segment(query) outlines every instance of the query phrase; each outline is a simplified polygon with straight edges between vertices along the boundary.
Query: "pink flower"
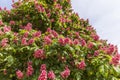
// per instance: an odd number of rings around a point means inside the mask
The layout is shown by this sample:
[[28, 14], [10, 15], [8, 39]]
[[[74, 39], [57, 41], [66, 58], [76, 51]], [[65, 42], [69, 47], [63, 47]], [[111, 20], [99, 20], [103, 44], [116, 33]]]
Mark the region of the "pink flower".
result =
[[31, 38], [28, 42], [29, 46], [30, 45], [34, 43], [34, 39]]
[[46, 64], [42, 64], [40, 68], [40, 71], [46, 70]]
[[41, 35], [41, 31], [38, 31], [34, 33], [33, 36], [34, 37], [40, 37]]
[[76, 45], [79, 44], [79, 40], [77, 39], [76, 38], [73, 42], [75, 46]]
[[65, 38], [64, 41], [64, 45], [67, 44], [71, 43], [70, 42], [70, 38]]
[[51, 15], [51, 13], [48, 13], [47, 16], [49, 19]]
[[86, 65], [84, 61], [82, 61], [77, 65], [79, 69], [84, 70]]
[[0, 12], [2, 10], [1, 6], [0, 8]]
[[80, 38], [79, 37], [79, 32], [75, 32], [76, 37]]
[[8, 38], [4, 38], [3, 40], [2, 38], [1, 45], [2, 47], [6, 47], [7, 46]]
[[30, 75], [31, 77], [34, 71], [33, 66], [32, 68], [32, 63], [30, 62], [28, 62], [28, 65], [26, 74], [29, 78]]
[[25, 32], [23, 36], [23, 37], [27, 38], [29, 34], [29, 32]]
[[25, 26], [25, 30], [29, 31], [32, 30], [32, 25], [33, 24], [29, 23]]
[[67, 77], [70, 75], [70, 71], [67, 67], [63, 72], [60, 73], [63, 79], [69, 78]]
[[35, 6], [39, 13], [40, 12], [41, 13], [45, 11], [44, 7], [40, 4], [35, 4]]
[[62, 9], [62, 6], [60, 4], [56, 4], [55, 7], [55, 8], [60, 9]]
[[92, 49], [94, 45], [93, 42], [89, 42], [87, 47], [90, 49]]
[[49, 71], [48, 74], [48, 78], [52, 80], [56, 79], [55, 78], [55, 75], [53, 71]]
[[52, 30], [52, 32], [53, 36], [57, 38], [58, 37], [58, 33], [56, 31]]
[[112, 59], [110, 63], [114, 65], [115, 66], [117, 66], [120, 62], [120, 54], [118, 52], [116, 55], [112, 57]]
[[50, 33], [51, 33], [52, 29], [51, 31], [51, 28], [47, 28], [47, 32]]
[[0, 29], [0, 35], [3, 35], [4, 34]]
[[95, 41], [99, 40], [99, 36], [97, 34], [93, 33], [92, 32], [91, 36]]
[[94, 54], [94, 56], [98, 56], [99, 55], [99, 51], [95, 51]]
[[6, 32], [10, 32], [11, 31], [11, 27], [4, 26], [3, 31]]
[[0, 22], [0, 26], [4, 24], [3, 23], [1, 19]]
[[84, 46], [86, 45], [86, 42], [83, 38], [81, 41], [81, 45]]
[[44, 51], [42, 49], [38, 49], [34, 52], [33, 56], [36, 58], [44, 59], [45, 55], [44, 56]]
[[13, 3], [16, 1], [12, 0], [12, 4]]
[[64, 39], [63, 38], [59, 38], [59, 40], [58, 40], [61, 46], [62, 44], [62, 46], [65, 45]]
[[44, 70], [43, 69], [40, 75], [39, 74], [38, 80], [47, 80], [47, 72]]
[[109, 45], [106, 51], [107, 51], [107, 54], [111, 55], [115, 50], [115, 46], [110, 44]]
[[26, 38], [22, 38], [21, 43], [23, 45], [28, 45]]
[[10, 25], [15, 25], [15, 21], [10, 21]]
[[16, 70], [16, 74], [18, 79], [22, 79], [23, 78], [23, 74], [19, 69], [17, 72]]
[[51, 45], [52, 41], [48, 36], [45, 36], [44, 39], [45, 44], [49, 45], [50, 43]]

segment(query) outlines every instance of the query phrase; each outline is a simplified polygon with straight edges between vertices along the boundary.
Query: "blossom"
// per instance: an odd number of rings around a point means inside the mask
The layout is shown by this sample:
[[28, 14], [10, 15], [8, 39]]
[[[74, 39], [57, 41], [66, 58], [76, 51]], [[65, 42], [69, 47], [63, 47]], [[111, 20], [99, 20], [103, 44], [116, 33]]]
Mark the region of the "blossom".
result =
[[48, 78], [52, 80], [56, 79], [55, 78], [55, 75], [53, 71], [49, 71], [48, 74]]
[[22, 46], [23, 45], [27, 45], [28, 44], [26, 38], [23, 37], [21, 41]]
[[47, 32], [50, 33], [51, 33], [52, 29], [51, 31], [51, 28], [47, 28]]
[[65, 45], [64, 39], [63, 38], [59, 38], [59, 40], [58, 40], [60, 44], [61, 45]]
[[60, 73], [63, 79], [69, 78], [67, 77], [70, 75], [70, 71], [67, 67], [63, 72]]
[[99, 51], [95, 51], [94, 54], [94, 56], [98, 56], [99, 55]]
[[83, 39], [82, 38], [81, 42], [80, 42], [82, 46], [85, 46], [86, 45], [86, 41]]
[[11, 20], [9, 24], [11, 25], [15, 25], [15, 21], [13, 21]]
[[3, 31], [6, 32], [10, 32], [11, 31], [11, 27], [4, 26]]
[[29, 34], [29, 32], [25, 32], [23, 35], [23, 37], [27, 38]]
[[1, 31], [3, 30], [0, 30], [0, 35], [1, 35], [5, 34]]
[[40, 71], [45, 70], [46, 70], [46, 64], [42, 64], [40, 68]]
[[91, 36], [95, 41], [99, 40], [99, 36], [97, 34], [93, 33], [92, 32]]
[[52, 30], [52, 33], [54, 37], [58, 37], [58, 33], [56, 31]]
[[40, 76], [39, 74], [38, 80], [47, 80], [47, 74], [46, 70], [42, 70]]
[[84, 70], [86, 65], [84, 61], [81, 61], [77, 66], [79, 69]]
[[77, 39], [76, 38], [73, 42], [75, 46], [76, 45], [79, 44], [79, 40]]
[[79, 37], [79, 32], [75, 32], [76, 37], [80, 38]]
[[0, 22], [0, 26], [4, 24], [3, 23], [1, 19]]
[[110, 63], [114, 65], [115, 66], [117, 66], [120, 62], [120, 54], [118, 52], [116, 55], [112, 57], [112, 59]]
[[38, 49], [34, 52], [33, 56], [36, 58], [44, 59], [42, 58], [46, 57], [44, 55], [44, 51], [42, 49]]
[[2, 38], [1, 45], [2, 47], [6, 47], [7, 46], [8, 38], [4, 38], [3, 40]]
[[115, 50], [115, 46], [110, 44], [109, 44], [108, 48], [106, 50], [107, 54], [111, 55]]
[[69, 38], [66, 38], [63, 40], [64, 42], [63, 41], [64, 45], [67, 44], [69, 44], [70, 40]]
[[38, 31], [34, 33], [33, 36], [34, 37], [40, 37], [41, 35], [41, 31]]
[[90, 49], [92, 49], [94, 45], [93, 42], [89, 42], [87, 47]]
[[57, 9], [62, 9], [62, 6], [60, 4], [56, 4], [55, 7]]
[[45, 36], [44, 39], [45, 44], [49, 45], [50, 43], [51, 45], [52, 41], [48, 36]]
[[34, 43], [34, 39], [32, 37], [28, 42], [29, 46], [30, 45]]
[[28, 62], [28, 65], [26, 74], [29, 78], [30, 75], [31, 77], [34, 71], [33, 66], [32, 68], [32, 63], [30, 62]]
[[43, 6], [42, 5], [42, 4], [35, 3], [35, 7], [38, 11], [39, 12], [44, 12], [45, 10]]
[[25, 30], [29, 31], [32, 30], [32, 25], [33, 24], [29, 23], [25, 26]]
[[22, 79], [23, 77], [23, 73], [19, 70], [17, 70], [16, 73], [18, 79]]

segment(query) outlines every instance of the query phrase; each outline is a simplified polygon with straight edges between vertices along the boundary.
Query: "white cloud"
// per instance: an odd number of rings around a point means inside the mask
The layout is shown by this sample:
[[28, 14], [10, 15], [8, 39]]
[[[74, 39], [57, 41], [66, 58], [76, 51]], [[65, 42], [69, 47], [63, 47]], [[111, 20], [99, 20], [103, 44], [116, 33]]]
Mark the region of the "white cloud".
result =
[[120, 0], [72, 0], [72, 5], [75, 12], [78, 12], [81, 18], [89, 18], [90, 24], [94, 25], [92, 26], [95, 27], [98, 33], [102, 39], [106, 39], [109, 40], [107, 41], [116, 45], [118, 45], [119, 49], [120, 52], [120, 35], [119, 37], [120, 33]]

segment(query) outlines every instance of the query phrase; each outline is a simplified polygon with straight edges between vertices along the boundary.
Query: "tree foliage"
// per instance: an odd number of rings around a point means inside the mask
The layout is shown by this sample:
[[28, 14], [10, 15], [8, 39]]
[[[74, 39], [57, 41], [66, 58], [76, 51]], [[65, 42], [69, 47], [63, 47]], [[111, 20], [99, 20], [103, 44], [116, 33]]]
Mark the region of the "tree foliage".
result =
[[0, 78], [3, 80], [17, 80], [15, 79], [22, 80], [87, 80], [119, 80], [120, 78], [120, 54], [118, 54], [118, 50], [117, 47], [112, 44], [108, 44], [105, 40], [100, 39], [95, 30], [89, 23], [88, 20], [85, 20], [79, 17], [78, 14], [72, 11], [71, 4], [70, 0], [19, 0], [19, 1], [12, 4], [13, 8], [10, 10], [4, 9], [0, 9], [0, 65]]

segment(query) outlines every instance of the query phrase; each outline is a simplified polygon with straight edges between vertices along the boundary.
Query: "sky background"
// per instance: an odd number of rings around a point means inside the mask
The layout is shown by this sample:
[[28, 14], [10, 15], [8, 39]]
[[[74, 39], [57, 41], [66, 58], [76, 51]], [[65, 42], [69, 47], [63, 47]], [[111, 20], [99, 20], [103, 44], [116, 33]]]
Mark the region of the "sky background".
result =
[[[107, 40], [108, 40], [109, 43], [112, 43], [118, 46], [119, 48], [119, 53], [120, 51], [120, 0], [71, 0], [72, 2], [72, 6], [75, 12], [77, 12], [80, 16], [80, 18], [89, 19], [90, 24], [95, 28], [97, 32], [100, 37], [101, 38]], [[11, 2], [12, 4], [11, 0], [0, 0], [0, 6], [3, 7], [11, 8]]]

